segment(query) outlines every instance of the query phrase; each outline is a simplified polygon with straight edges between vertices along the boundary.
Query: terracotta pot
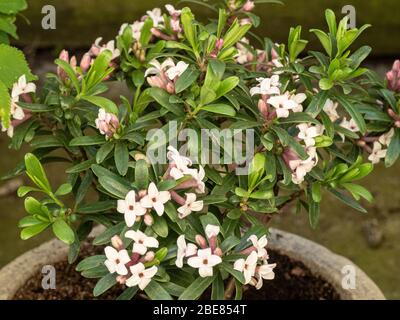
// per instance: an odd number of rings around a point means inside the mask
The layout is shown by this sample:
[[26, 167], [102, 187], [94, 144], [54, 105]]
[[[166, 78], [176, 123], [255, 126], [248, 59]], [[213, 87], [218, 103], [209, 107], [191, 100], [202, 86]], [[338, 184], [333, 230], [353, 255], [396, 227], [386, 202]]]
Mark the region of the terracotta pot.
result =
[[[385, 297], [375, 283], [359, 268], [349, 260], [341, 256], [335, 254], [324, 247], [301, 237], [280, 230], [272, 229], [268, 247], [295, 260], [300, 261], [311, 270], [314, 274], [319, 276], [331, 283], [343, 300], [383, 300]], [[67, 259], [68, 247], [60, 241], [54, 239], [20, 256], [0, 270], [0, 299], [5, 300], [12, 299], [17, 290], [24, 285], [25, 282], [35, 274], [41, 270], [44, 265], [50, 265]], [[344, 267], [349, 268], [356, 274], [355, 289], [344, 289], [342, 285]], [[99, 229], [95, 229], [93, 235], [100, 233]]]

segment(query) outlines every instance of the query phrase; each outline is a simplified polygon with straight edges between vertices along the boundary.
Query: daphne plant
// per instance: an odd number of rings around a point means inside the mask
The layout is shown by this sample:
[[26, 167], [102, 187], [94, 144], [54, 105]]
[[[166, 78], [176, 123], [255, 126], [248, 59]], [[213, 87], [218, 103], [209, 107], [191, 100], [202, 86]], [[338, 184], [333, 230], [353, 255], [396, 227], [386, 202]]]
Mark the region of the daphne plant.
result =
[[[349, 48], [366, 27], [347, 30], [347, 17], [338, 23], [332, 10], [325, 11], [329, 31], [311, 30], [321, 42], [324, 52], [304, 52], [308, 42], [303, 39], [301, 27], [291, 28], [287, 44], [275, 44], [269, 39], [261, 40], [248, 31], [260, 21], [252, 11], [257, 2], [237, 0], [206, 7], [217, 12], [217, 18], [205, 25], [198, 21], [188, 7], [179, 10], [168, 4], [164, 13], [158, 7], [131, 24], [123, 24], [116, 38], [104, 44], [99, 38], [79, 61], [64, 50], [57, 61], [57, 73], [48, 75], [40, 94], [31, 82], [35, 79], [24, 62], [12, 54], [14, 49], [4, 46], [0, 51], [9, 65], [20, 65], [12, 73], [0, 76], [5, 84], [0, 92], [2, 124], [12, 138], [11, 147], [19, 149], [25, 140], [33, 149], [15, 170], [3, 178], [10, 178], [26, 172], [35, 186], [21, 187], [18, 192], [21, 198], [34, 191], [36, 198], [26, 197], [25, 206], [29, 215], [20, 221], [21, 237], [27, 239], [50, 227], [60, 240], [70, 245], [69, 262], [74, 262], [95, 224], [104, 225], [104, 230], [91, 241], [96, 246], [103, 246], [104, 254], [92, 256], [80, 261], [76, 268], [84, 277], [99, 278], [93, 294], [99, 296], [115, 285], [125, 289], [118, 299], [132, 299], [139, 291], [151, 299], [196, 299], [203, 296], [214, 299], [242, 299], [243, 287], [252, 286], [260, 290], [264, 280], [273, 280], [276, 266], [267, 254], [268, 221], [291, 204], [308, 213], [311, 226], [316, 227], [320, 217], [320, 204], [326, 191], [356, 210], [366, 212], [358, 200], [372, 201], [372, 195], [358, 182], [373, 170], [373, 165], [383, 160], [387, 166], [393, 165], [400, 153], [399, 74], [398, 61], [383, 82], [372, 71], [359, 67], [372, 49], [365, 46], [353, 52]], [[66, 162], [67, 182], [54, 191], [42, 166], [50, 162]], [[104, 96], [111, 81], [124, 82], [133, 94], [115, 101]], [[256, 48], [247, 37], [259, 40]]]

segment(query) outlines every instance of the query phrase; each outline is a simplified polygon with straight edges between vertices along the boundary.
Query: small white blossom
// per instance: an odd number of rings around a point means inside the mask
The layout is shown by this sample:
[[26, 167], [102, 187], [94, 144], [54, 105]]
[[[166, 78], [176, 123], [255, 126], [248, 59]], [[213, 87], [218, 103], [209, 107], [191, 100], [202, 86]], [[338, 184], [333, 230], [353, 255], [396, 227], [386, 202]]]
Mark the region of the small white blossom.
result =
[[169, 145], [168, 149], [167, 158], [169, 159], [170, 163], [171, 164], [175, 165], [170, 171], [170, 176], [177, 180], [181, 179], [189, 170], [188, 166], [192, 166], [192, 161], [188, 158], [180, 155], [178, 151], [173, 147]]
[[23, 94], [32, 93], [34, 93], [36, 90], [36, 85], [33, 83], [27, 83], [25, 74], [24, 76], [23, 74], [13, 86], [11, 96], [12, 98], [16, 98]]
[[279, 95], [280, 91], [279, 87], [280, 87], [279, 77], [278, 75], [274, 75], [270, 78], [259, 78], [256, 80], [260, 83], [257, 86], [250, 89], [250, 93], [252, 96], [257, 94], [264, 95]]
[[132, 287], [137, 286], [143, 291], [150, 282], [155, 275], [157, 273], [158, 269], [155, 265], [150, 268], [146, 269], [143, 263], [139, 263], [135, 265], [130, 267], [130, 272], [131, 270], [132, 275], [128, 280], [127, 278], [126, 284], [128, 287]]
[[208, 224], [205, 230], [207, 238], [210, 239], [210, 238], [218, 236], [218, 235], [220, 231], [220, 227], [216, 225], [214, 225]]
[[[346, 118], [343, 118], [342, 122], [339, 125], [344, 128], [352, 132], [358, 132], [360, 131], [358, 126], [354, 119], [351, 118], [349, 122]], [[345, 138], [344, 134], [340, 133], [338, 134], [341, 136], [343, 143], [345, 139]]]
[[181, 10], [176, 10], [173, 5], [169, 4], [166, 4], [165, 7], [169, 14], [173, 17], [179, 17], [181, 14]]
[[337, 111], [338, 104], [337, 102], [333, 102], [331, 99], [327, 99], [323, 108], [323, 110], [329, 117], [332, 122], [334, 122], [340, 118], [340, 117]]
[[195, 188], [195, 192], [201, 194], [205, 192], [205, 184], [203, 180], [204, 180], [205, 176], [205, 172], [203, 167], [201, 166], [199, 166], [199, 170], [193, 169], [189, 169], [186, 173], [191, 175], [193, 179], [197, 182], [197, 187]]
[[213, 275], [213, 267], [221, 263], [222, 261], [221, 257], [212, 254], [211, 248], [206, 248], [208, 249], [199, 249], [197, 252], [197, 256], [189, 258], [187, 264], [188, 262], [188, 265], [194, 268], [198, 268], [199, 270], [199, 275], [202, 277], [209, 277]]
[[164, 22], [164, 18], [162, 14], [162, 12], [160, 8], [155, 8], [152, 10], [150, 10], [146, 12], [149, 18], [150, 17], [153, 21], [153, 27], [158, 28], [156, 27], [163, 26]]
[[300, 184], [303, 182], [306, 175], [308, 173], [317, 165], [318, 160], [318, 156], [316, 150], [316, 148], [312, 147], [307, 148], [307, 150], [308, 156], [310, 157], [305, 160], [293, 160], [289, 161], [289, 166], [292, 171], [293, 171], [292, 176], [292, 182], [295, 184]]
[[107, 268], [110, 272], [111, 273], [117, 272], [117, 274], [122, 275], [126, 275], [128, 274], [128, 270], [126, 266], [125, 266], [130, 260], [129, 254], [128, 254], [127, 250], [121, 250], [119, 251], [114, 248], [108, 245], [105, 249], [105, 254], [107, 258], [107, 259], [104, 263]]
[[296, 126], [299, 130], [298, 136], [297, 137], [301, 140], [303, 140], [306, 146], [314, 146], [315, 144], [315, 138], [322, 135], [325, 129], [323, 125], [317, 125], [313, 126], [306, 123], [303, 123]]
[[115, 41], [113, 40], [111, 40], [104, 45], [101, 45], [102, 39], [102, 37], [100, 37], [95, 40], [95, 46], [96, 46], [100, 49], [100, 53], [106, 50], [109, 50], [112, 54], [112, 61], [120, 56], [120, 51], [115, 45]]
[[179, 61], [176, 65], [169, 68], [166, 72], [166, 73], [168, 77], [171, 81], [182, 75], [187, 69], [189, 65], [186, 63], [182, 61]]
[[381, 143], [380, 143], [376, 141], [375, 143], [374, 141], [372, 153], [369, 155], [368, 160], [370, 160], [373, 164], [377, 164], [381, 161], [379, 160], [382, 159], [386, 157], [387, 151], [386, 149], [382, 149], [382, 147]]
[[238, 64], [244, 64], [252, 60], [253, 58], [253, 56], [246, 45], [249, 45], [249, 40], [246, 38], [242, 38], [236, 45], [238, 52], [235, 58]]
[[261, 265], [258, 269], [255, 274], [255, 276], [258, 280], [256, 286], [255, 286], [258, 291], [263, 285], [263, 279], [268, 280], [272, 280], [275, 278], [275, 274], [273, 270], [276, 266], [276, 264], [266, 264], [268, 263]]
[[147, 77], [149, 75], [158, 75], [163, 72], [164, 72], [168, 69], [175, 66], [175, 65], [174, 61], [170, 58], [168, 58], [162, 63], [161, 64], [158, 60], [154, 59], [148, 63], [153, 67], [148, 68], [145, 72], [145, 77]]
[[246, 260], [242, 258], [235, 261], [234, 265], [234, 269], [238, 271], [243, 273], [245, 280], [245, 284], [249, 284], [251, 282], [252, 278], [255, 274], [255, 272], [257, 265], [258, 258], [257, 254], [254, 250], [246, 259]]
[[131, 190], [132, 191], [129, 191], [125, 198], [125, 200], [118, 200], [117, 203], [117, 211], [123, 214], [124, 214], [124, 218], [127, 225], [129, 227], [133, 226], [138, 216], [143, 216], [146, 212], [147, 210], [141, 206], [139, 202], [136, 202], [136, 195], [135, 191]]
[[257, 256], [262, 259], [267, 259], [268, 257], [267, 250], [264, 248], [267, 246], [268, 242], [266, 235], [262, 236], [259, 240], [256, 235], [251, 235], [248, 239], [248, 241], [251, 241], [252, 245], [256, 248], [257, 252]]
[[182, 219], [186, 217], [192, 213], [194, 210], [194, 212], [198, 212], [202, 210], [203, 208], [203, 202], [202, 200], [198, 201], [196, 201], [196, 194], [192, 193], [186, 193], [186, 199], [185, 204], [177, 209], [180, 218]]
[[126, 27], [130, 27], [132, 32], [132, 37], [135, 41], [139, 41], [141, 35], [141, 31], [144, 25], [144, 22], [142, 21], [135, 21], [133, 24], [129, 25], [128, 23], [124, 23], [120, 28], [119, 35], [122, 35]]
[[151, 182], [148, 189], [147, 195], [141, 199], [140, 203], [142, 207], [147, 208], [153, 208], [159, 216], [162, 216], [164, 212], [164, 204], [170, 200], [171, 196], [169, 192], [167, 191], [159, 191], [156, 186], [153, 182]]
[[125, 237], [128, 238], [132, 239], [134, 241], [133, 248], [132, 252], [137, 253], [141, 255], [145, 254], [148, 248], [158, 248], [159, 244], [158, 240], [156, 238], [145, 235], [144, 233], [139, 230], [138, 231], [130, 230], [125, 233]]
[[393, 137], [395, 132], [393, 127], [388, 132], [384, 134], [379, 137], [379, 142], [383, 145], [389, 146]]
[[291, 110], [294, 112], [301, 112], [303, 108], [301, 104], [306, 98], [305, 94], [290, 95], [287, 91], [285, 94], [271, 97], [266, 101], [276, 109], [277, 118], [287, 118], [289, 115], [289, 111]]
[[197, 251], [197, 246], [191, 243], [186, 243], [184, 234], [178, 237], [177, 242], [177, 258], [175, 262], [175, 263], [178, 268], [182, 268], [183, 266], [183, 258], [188, 257], [196, 255]]

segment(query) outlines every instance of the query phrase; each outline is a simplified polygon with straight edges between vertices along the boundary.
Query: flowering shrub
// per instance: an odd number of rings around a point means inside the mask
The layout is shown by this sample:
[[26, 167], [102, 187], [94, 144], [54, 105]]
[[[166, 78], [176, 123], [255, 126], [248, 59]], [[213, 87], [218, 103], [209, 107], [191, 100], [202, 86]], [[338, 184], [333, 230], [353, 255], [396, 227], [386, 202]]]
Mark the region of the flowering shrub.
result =
[[[241, 298], [243, 286], [250, 285], [260, 289], [264, 280], [273, 280], [276, 266], [266, 252], [268, 231], [265, 222], [294, 202], [299, 210], [307, 210], [312, 228], [318, 224], [323, 189], [330, 192], [339, 200], [360, 211], [365, 211], [358, 201], [362, 198], [372, 202], [372, 195], [357, 182], [374, 170], [372, 165], [382, 161], [390, 167], [400, 154], [400, 117], [399, 113], [400, 63], [396, 61], [385, 82], [360, 65], [372, 49], [364, 46], [353, 52], [348, 48], [368, 26], [347, 30], [347, 17], [338, 22], [332, 10], [325, 11], [329, 31], [311, 30], [322, 44], [323, 52], [305, 52], [307, 41], [302, 38], [301, 27], [291, 28], [287, 44], [275, 44], [269, 39], [261, 40], [248, 31], [260, 21], [252, 11], [257, 2], [237, 0], [207, 7], [217, 12], [218, 18], [205, 25], [197, 21], [188, 7], [179, 10], [168, 4], [164, 12], [157, 8], [146, 13], [139, 21], [122, 26], [116, 39], [105, 43], [99, 37], [80, 61], [64, 50], [56, 61], [58, 74], [49, 74], [41, 92], [36, 92], [35, 80], [19, 50], [6, 45], [0, 47], [1, 67], [11, 72], [0, 74], [1, 124], [11, 138], [11, 147], [19, 149], [23, 142], [29, 142], [33, 150], [15, 170], [3, 178], [9, 178], [26, 172], [34, 186], [23, 186], [17, 191], [21, 198], [34, 191], [36, 196], [25, 197], [25, 208], [29, 214], [20, 221], [21, 239], [29, 239], [49, 227], [60, 240], [70, 245], [69, 262], [76, 261], [81, 246], [95, 224], [105, 225], [105, 231], [93, 239], [93, 244], [105, 246], [104, 254], [88, 257], [78, 264], [77, 269], [85, 277], [100, 278], [94, 290], [95, 297], [115, 285], [124, 285], [126, 289], [119, 298], [128, 300], [141, 290], [151, 299], [198, 299], [209, 289], [212, 299]], [[67, 162], [67, 182], [55, 189], [50, 185], [42, 165], [50, 162]], [[121, 96], [119, 104], [103, 96], [110, 81], [122, 81], [133, 94], [128, 97]], [[214, 146], [223, 150], [225, 156], [211, 162], [201, 151], [211, 151], [201, 136], [205, 128]], [[241, 136], [245, 130], [252, 138], [229, 145], [223, 138]], [[252, 45], [249, 38], [256, 40], [257, 45]], [[224, 137], [219, 130], [229, 133]]]

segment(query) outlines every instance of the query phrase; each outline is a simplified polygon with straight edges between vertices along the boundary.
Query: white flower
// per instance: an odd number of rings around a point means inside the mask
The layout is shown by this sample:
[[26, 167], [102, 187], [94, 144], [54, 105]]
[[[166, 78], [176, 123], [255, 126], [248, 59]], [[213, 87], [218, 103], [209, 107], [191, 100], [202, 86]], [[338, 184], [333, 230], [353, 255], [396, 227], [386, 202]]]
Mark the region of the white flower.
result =
[[274, 75], [270, 78], [259, 78], [256, 80], [260, 82], [257, 86], [250, 89], [250, 93], [252, 96], [257, 94], [266, 95], [279, 95], [280, 91], [279, 87], [280, 87], [279, 77], [278, 75]]
[[195, 179], [197, 183], [197, 187], [195, 189], [196, 193], [200, 193], [201, 194], [205, 192], [205, 184], [203, 181], [205, 177], [205, 172], [203, 167], [201, 166], [199, 166], [199, 170], [193, 169], [189, 169], [186, 173], [191, 175], [193, 179]]
[[128, 280], [127, 278], [126, 285], [129, 287], [137, 286], [142, 290], [144, 290], [156, 273], [157, 273], [158, 269], [155, 265], [150, 268], [146, 269], [143, 263], [139, 263], [135, 265], [130, 267], [130, 272], [131, 270], [132, 275]]
[[147, 208], [152, 208], [156, 211], [159, 216], [162, 216], [164, 212], [164, 204], [169, 201], [171, 197], [169, 192], [167, 191], [158, 191], [157, 187], [156, 186], [152, 181], [149, 186], [148, 191], [146, 196], [142, 198], [140, 202], [142, 207]]
[[289, 166], [292, 171], [293, 171], [292, 176], [292, 182], [295, 184], [300, 184], [303, 182], [306, 175], [308, 173], [317, 165], [318, 159], [316, 148], [312, 147], [307, 148], [307, 150], [308, 156], [310, 157], [305, 160], [293, 160], [289, 161]]
[[332, 122], [334, 122], [340, 118], [340, 117], [337, 112], [338, 103], [337, 102], [333, 102], [331, 99], [327, 99], [323, 108], [323, 110], [329, 117]]
[[125, 221], [128, 227], [132, 227], [135, 222], [137, 216], [142, 216], [145, 214], [147, 210], [141, 206], [139, 202], [136, 202], [136, 196], [135, 191], [132, 190], [127, 193], [125, 200], [118, 200], [117, 203], [117, 211], [124, 214]]
[[268, 99], [267, 103], [271, 104], [276, 110], [277, 118], [287, 118], [289, 115], [289, 111], [291, 110], [295, 112], [301, 112], [302, 110], [302, 106], [301, 104], [306, 98], [305, 94], [290, 95], [287, 91], [285, 94], [277, 96], [273, 96]]
[[268, 242], [266, 235], [262, 236], [259, 240], [256, 235], [251, 235], [248, 239], [248, 241], [251, 241], [253, 246], [256, 248], [257, 252], [257, 256], [262, 259], [267, 259], [268, 257], [267, 250], [264, 248], [267, 246]]
[[[17, 120], [22, 120], [25, 118], [25, 114], [22, 108], [17, 105], [17, 103], [19, 100], [19, 96], [15, 96], [17, 97], [12, 97], [11, 101], [11, 105], [10, 112], [12, 119]], [[7, 132], [8, 137], [12, 138], [14, 133], [14, 126], [10, 123], [9, 127], [6, 129], [3, 125], [2, 128], [2, 132]]]
[[150, 10], [146, 12], [149, 17], [153, 20], [153, 27], [157, 28], [158, 26], [162, 26], [164, 22], [164, 19], [160, 8], [154, 8], [154, 9], [150, 11]]
[[306, 123], [302, 123], [302, 124], [297, 125], [297, 127], [300, 131], [297, 137], [301, 140], [303, 140], [306, 146], [314, 146], [315, 144], [315, 138], [322, 135], [324, 131], [324, 126], [320, 125], [318, 125], [312, 126]]
[[175, 165], [175, 167], [171, 168], [169, 175], [176, 180], [182, 179], [181, 178], [189, 171], [188, 166], [192, 165], [192, 161], [188, 158], [180, 155], [178, 151], [173, 147], [169, 145], [168, 149], [167, 158], [169, 159], [170, 163]]
[[178, 268], [182, 268], [183, 266], [183, 260], [185, 257], [189, 257], [197, 254], [197, 246], [191, 243], [186, 244], [185, 237], [186, 236], [182, 235], [178, 237], [177, 242], [177, 258], [175, 263]]
[[159, 244], [158, 240], [157, 239], [153, 237], [149, 237], [139, 230], [138, 231], [130, 230], [125, 233], [125, 237], [128, 238], [132, 239], [134, 242], [133, 248], [132, 252], [137, 253], [141, 255], [145, 254], [148, 248], [158, 248]]
[[[342, 122], [338, 125], [352, 132], [358, 132], [360, 131], [358, 126], [354, 119], [351, 118], [349, 122], [346, 118], [343, 118]], [[344, 134], [340, 133], [339, 134], [339, 135], [342, 139], [343, 143], [345, 139], [345, 138]]]
[[350, 121], [348, 121], [345, 117], [340, 124], [340, 126], [350, 131], [354, 132], [358, 132], [359, 130], [359, 128], [357, 124], [354, 119], [350, 119]]
[[130, 27], [132, 32], [132, 38], [137, 41], [139, 41], [141, 35], [141, 31], [144, 25], [144, 22], [140, 21], [136, 21], [132, 24], [130, 25], [127, 23], [122, 24], [119, 31], [119, 35], [122, 35], [126, 27]]
[[393, 127], [392, 129], [391, 127], [390, 131], [384, 134], [379, 137], [379, 142], [383, 145], [389, 146], [393, 137], [395, 132]]
[[26, 80], [26, 76], [24, 75], [23, 74], [13, 86], [11, 96], [12, 98], [16, 98], [23, 94], [30, 93], [34, 93], [36, 90], [36, 85], [33, 83], [27, 83]]
[[117, 272], [117, 274], [122, 275], [126, 275], [128, 274], [128, 270], [126, 266], [125, 266], [130, 260], [129, 254], [128, 254], [127, 250], [122, 250], [118, 251], [114, 248], [108, 245], [105, 249], [105, 254], [107, 258], [107, 259], [104, 263], [107, 268], [110, 272], [111, 273]]
[[145, 77], [147, 77], [149, 75], [157, 75], [167, 70], [168, 68], [175, 67], [175, 63], [174, 62], [171, 58], [167, 58], [161, 65], [160, 62], [158, 60], [154, 59], [148, 63], [153, 67], [148, 68], [145, 73]]
[[166, 10], [168, 11], [171, 16], [175, 17], [179, 17], [181, 14], [181, 10], [176, 10], [173, 5], [169, 4], [165, 5]]
[[112, 54], [112, 60], [115, 59], [120, 56], [120, 52], [118, 48], [115, 47], [115, 41], [113, 40], [111, 40], [104, 45], [101, 45], [102, 37], [96, 38], [95, 45], [100, 48], [100, 53], [106, 50], [109, 50]]
[[208, 224], [205, 230], [207, 238], [210, 239], [210, 238], [218, 236], [218, 235], [220, 231], [220, 227], [216, 225], [214, 225]]
[[196, 194], [192, 193], [186, 193], [186, 199], [185, 204], [177, 209], [180, 218], [182, 219], [191, 214], [192, 212], [193, 211], [198, 212], [202, 210], [203, 208], [203, 202], [202, 200], [198, 201], [196, 201]]
[[368, 160], [369, 160], [374, 164], [376, 164], [380, 162], [380, 159], [382, 159], [386, 157], [387, 151], [386, 149], [382, 149], [382, 145], [378, 142], [374, 142], [373, 147], [372, 153], [369, 155]]
[[199, 249], [197, 252], [197, 256], [188, 258], [188, 265], [194, 268], [198, 268], [199, 270], [199, 275], [202, 277], [208, 277], [213, 275], [213, 267], [221, 263], [222, 261], [221, 257], [212, 254], [211, 249], [212, 248], [209, 248], [205, 249]]
[[246, 45], [249, 45], [249, 40], [246, 38], [242, 38], [237, 44], [236, 46], [238, 51], [237, 55], [235, 57], [236, 61], [240, 64], [244, 64], [252, 60], [253, 56], [249, 50], [248, 49]]
[[182, 61], [179, 61], [176, 65], [169, 68], [166, 72], [166, 73], [168, 77], [171, 81], [179, 77], [185, 72], [189, 65], [189, 64], [186, 63]]
[[275, 276], [275, 274], [273, 270], [276, 266], [276, 264], [264, 264], [259, 267], [255, 275], [258, 280], [256, 286], [255, 286], [258, 291], [263, 285], [263, 279], [268, 280], [273, 280]]
[[245, 280], [245, 284], [247, 284], [251, 282], [252, 278], [255, 274], [255, 270], [257, 266], [258, 257], [256, 252], [254, 250], [246, 259], [246, 260], [242, 258], [235, 261], [234, 265], [234, 269], [240, 272], [243, 272]]

